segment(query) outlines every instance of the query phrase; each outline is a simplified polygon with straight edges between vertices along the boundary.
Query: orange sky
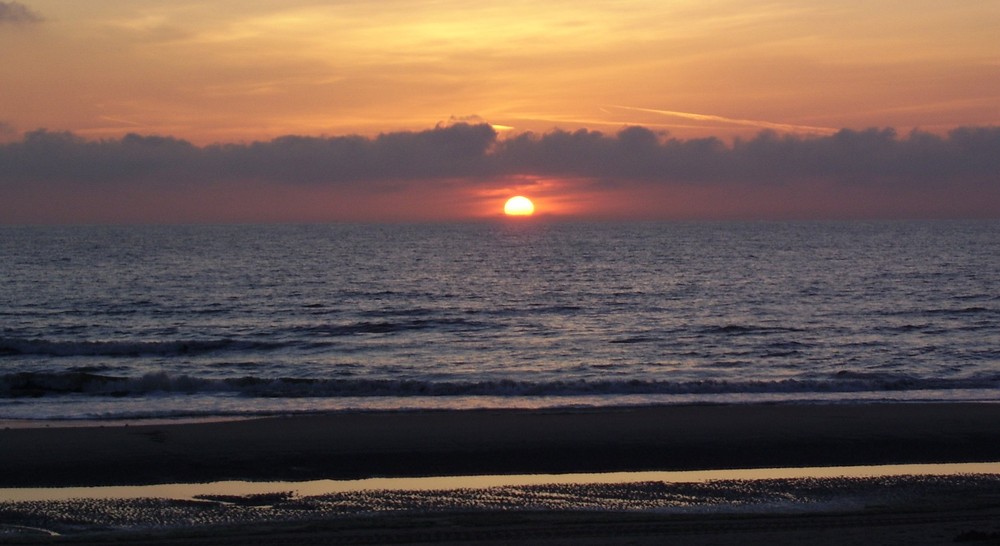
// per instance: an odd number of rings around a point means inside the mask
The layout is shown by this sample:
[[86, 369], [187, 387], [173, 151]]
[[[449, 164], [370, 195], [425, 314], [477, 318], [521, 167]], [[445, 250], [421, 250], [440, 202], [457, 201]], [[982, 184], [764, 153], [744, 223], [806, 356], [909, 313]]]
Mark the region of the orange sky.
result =
[[[941, 136], [960, 126], [1000, 126], [1000, 2], [971, 0], [962, 2], [829, 0], [825, 2], [720, 0], [526, 1], [443, 0], [439, 1], [189, 0], [0, 0], [0, 144], [18, 142], [30, 131], [70, 132], [86, 140], [119, 139], [128, 133], [168, 136], [198, 145], [267, 141], [283, 135], [340, 136], [424, 131], [461, 122], [492, 124], [500, 141], [530, 132], [537, 135], [582, 129], [614, 135], [629, 125], [659, 131], [662, 139], [752, 139], [763, 129], [805, 138], [828, 138], [839, 130], [891, 127], [904, 136], [915, 128]], [[433, 192], [359, 197], [351, 206], [344, 205], [340, 189], [252, 190], [230, 200], [232, 211], [213, 200], [213, 212], [188, 205], [174, 217], [155, 217], [151, 221], [231, 219], [261, 220], [412, 219], [480, 217], [499, 209], [510, 192], [536, 190], [539, 211], [586, 216], [689, 217], [768, 216], [767, 210], [719, 203], [718, 188], [613, 191], [610, 186], [581, 185], [566, 173], [508, 172], [487, 186], [435, 179]], [[21, 187], [3, 190], [33, 203], [48, 202], [63, 212], [41, 221], [100, 221], [107, 204], [84, 214], [85, 203], [103, 197], [83, 191], [78, 202], [59, 205], [58, 188], [31, 190]], [[780, 216], [811, 216], [847, 198], [840, 192], [810, 202], [803, 189], [789, 193], [808, 205], [784, 208]], [[774, 200], [774, 188], [757, 192], [739, 202]], [[907, 216], [924, 205], [915, 196], [912, 208], [883, 214]], [[131, 221], [141, 221], [151, 211], [137, 205]], [[453, 205], [441, 206], [441, 195], [452, 195]], [[161, 192], [183, 203], [182, 193]], [[233, 190], [212, 187], [217, 197]], [[841, 215], [865, 216], [859, 208]], [[137, 188], [135, 204], [146, 202]], [[275, 204], [273, 192], [288, 196]]]

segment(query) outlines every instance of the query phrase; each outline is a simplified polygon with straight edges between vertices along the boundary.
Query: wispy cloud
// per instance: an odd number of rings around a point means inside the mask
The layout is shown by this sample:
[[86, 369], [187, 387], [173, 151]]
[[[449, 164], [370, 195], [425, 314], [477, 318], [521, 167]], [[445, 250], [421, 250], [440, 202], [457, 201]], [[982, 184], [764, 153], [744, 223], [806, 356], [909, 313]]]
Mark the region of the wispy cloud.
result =
[[126, 125], [136, 127], [142, 126], [142, 124], [137, 122], [115, 117], [109, 116], [99, 116], [100, 119], [112, 122], [119, 125]]
[[763, 129], [768, 129], [786, 132], [812, 134], [828, 135], [836, 133], [838, 129], [826, 127], [771, 122], [767, 121], [731, 118], [717, 115], [685, 112], [657, 109], [612, 105], [611, 108], [641, 112], [653, 113], [661, 115], [705, 122], [713, 122], [731, 125], [747, 126]]
[[9, 24], [25, 24], [38, 23], [44, 20], [43, 17], [20, 2], [12, 1], [0, 1], [0, 24], [8, 23]]

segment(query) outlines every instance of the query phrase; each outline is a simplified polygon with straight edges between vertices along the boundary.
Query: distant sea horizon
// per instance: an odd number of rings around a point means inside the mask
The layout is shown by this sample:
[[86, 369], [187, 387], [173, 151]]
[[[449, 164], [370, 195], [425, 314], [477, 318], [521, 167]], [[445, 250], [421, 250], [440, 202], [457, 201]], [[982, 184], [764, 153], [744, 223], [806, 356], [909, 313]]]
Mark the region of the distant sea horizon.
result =
[[595, 407], [703, 403], [1000, 401], [1000, 220], [767, 221], [555, 221], [532, 219], [455, 222], [33, 226], [0, 226], [0, 419], [124, 419], [228, 417], [363, 410]]

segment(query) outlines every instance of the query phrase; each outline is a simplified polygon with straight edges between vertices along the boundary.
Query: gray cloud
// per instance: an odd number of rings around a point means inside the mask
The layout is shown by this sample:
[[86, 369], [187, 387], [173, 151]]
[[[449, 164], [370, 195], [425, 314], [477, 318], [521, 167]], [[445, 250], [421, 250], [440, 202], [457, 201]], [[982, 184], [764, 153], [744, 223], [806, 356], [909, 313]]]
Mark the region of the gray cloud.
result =
[[[375, 137], [349, 136], [323, 137], [287, 136], [264, 142], [199, 146], [172, 137], [128, 135], [120, 139], [91, 141], [69, 133], [35, 131], [0, 146], [0, 187], [23, 192], [72, 190], [101, 192], [117, 187], [186, 191], [219, 183], [249, 183], [285, 187], [338, 187], [362, 195], [447, 184], [487, 185], [507, 177], [557, 177], [606, 188], [690, 186], [773, 190], [820, 183], [829, 188], [863, 188], [905, 195], [909, 192], [963, 193], [966, 197], [980, 191], [988, 201], [1000, 193], [1000, 127], [963, 127], [942, 136], [916, 131], [900, 136], [893, 129], [843, 130], [829, 136], [807, 137], [764, 131], [750, 139], [727, 143], [715, 138], [681, 140], [641, 127], [630, 127], [614, 134], [586, 130], [525, 134], [502, 140], [488, 124], [456, 123], [423, 131], [386, 133]], [[991, 207], [1000, 215], [1000, 202]]]
[[496, 142], [496, 132], [487, 124], [473, 125], [459, 123], [426, 131], [388, 133], [372, 138], [354, 136], [323, 138], [289, 136], [262, 143], [211, 147], [205, 150], [217, 173], [223, 177], [262, 179], [270, 181], [310, 183], [346, 183], [364, 181], [403, 180], [481, 176], [490, 172], [489, 150]]
[[327, 138], [287, 136], [264, 142], [197, 147], [186, 141], [167, 137], [130, 134], [119, 140], [88, 141], [71, 133], [39, 130], [27, 133], [22, 140], [0, 146], [0, 185], [25, 183], [62, 185], [167, 184], [185, 185], [218, 181], [254, 181], [278, 184], [341, 184], [480, 176], [493, 169], [488, 151], [496, 142], [496, 132], [488, 125], [456, 124], [427, 131], [387, 133], [371, 138], [348, 136]]
[[0, 24], [6, 23], [17, 24], [24, 24], [37, 23], [43, 21], [43, 17], [23, 4], [15, 1], [0, 1]]
[[1000, 127], [962, 127], [943, 137], [916, 131], [900, 139], [893, 129], [842, 130], [830, 136], [806, 137], [763, 131], [750, 140], [737, 140], [730, 146], [715, 138], [684, 140], [663, 138], [643, 127], [630, 127], [613, 136], [583, 130], [572, 133], [558, 131], [542, 135], [523, 135], [504, 144], [502, 154], [507, 165], [545, 174], [616, 178], [625, 180], [694, 183], [761, 184], [785, 184], [805, 180], [823, 180], [843, 184], [876, 184], [880, 185], [952, 183], [957, 179], [972, 179], [998, 185], [996, 173], [1000, 172]]

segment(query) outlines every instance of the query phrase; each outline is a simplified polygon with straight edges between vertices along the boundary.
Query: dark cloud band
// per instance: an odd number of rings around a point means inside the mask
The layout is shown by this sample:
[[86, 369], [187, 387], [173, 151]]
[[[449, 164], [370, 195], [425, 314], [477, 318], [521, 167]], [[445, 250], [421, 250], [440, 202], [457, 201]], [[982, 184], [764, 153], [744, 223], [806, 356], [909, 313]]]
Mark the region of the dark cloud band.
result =
[[387, 133], [372, 138], [359, 136], [321, 137], [287, 136], [265, 142], [203, 146], [170, 137], [130, 135], [114, 140], [89, 141], [69, 133], [30, 132], [20, 140], [0, 145], [0, 185], [82, 186], [145, 185], [188, 187], [220, 181], [250, 181], [281, 185], [355, 185], [361, 187], [380, 181], [466, 180], [470, 185], [505, 176], [542, 176], [609, 181], [624, 184], [696, 184], [771, 185], [820, 180], [837, 184], [897, 187], [963, 184], [1000, 186], [1000, 127], [961, 127], [944, 136], [915, 131], [901, 137], [892, 129], [843, 130], [827, 137], [802, 137], [765, 131], [752, 138], [727, 144], [716, 138], [679, 140], [635, 126], [613, 134], [584, 130], [574, 132], [558, 131], [500, 139], [490, 125], [461, 123], [424, 131]]

